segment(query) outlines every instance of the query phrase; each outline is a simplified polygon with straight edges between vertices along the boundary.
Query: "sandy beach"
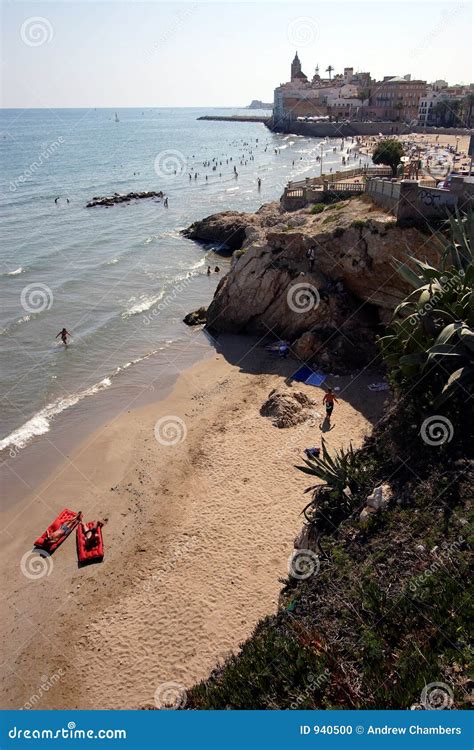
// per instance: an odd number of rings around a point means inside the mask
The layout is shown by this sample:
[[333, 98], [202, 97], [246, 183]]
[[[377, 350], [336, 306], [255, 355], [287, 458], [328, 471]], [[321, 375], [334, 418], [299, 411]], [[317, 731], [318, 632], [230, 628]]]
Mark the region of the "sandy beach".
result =
[[[294, 538], [300, 529], [308, 477], [292, 468], [306, 446], [321, 444], [322, 389], [293, 383], [292, 387], [315, 399], [315, 421], [280, 430], [258, 412], [269, 393], [297, 368], [294, 361], [274, 359], [246, 338], [226, 337], [225, 347], [181, 374], [171, 394], [160, 402], [123, 414], [89, 436], [36, 492], [3, 516], [3, 548], [2, 707], [47, 709], [136, 708], [151, 704], [170, 681], [184, 688], [207, 676], [211, 668], [248, 637], [259, 619], [275, 610]], [[330, 448], [360, 444], [381, 411], [387, 394], [370, 392], [368, 384], [381, 378], [375, 371], [349, 377], [329, 377], [328, 383], [341, 388], [331, 430], [324, 435]], [[83, 511], [85, 520], [104, 519], [105, 558], [102, 564], [78, 569], [74, 534], [40, 567], [31, 553], [32, 542], [64, 507]]]

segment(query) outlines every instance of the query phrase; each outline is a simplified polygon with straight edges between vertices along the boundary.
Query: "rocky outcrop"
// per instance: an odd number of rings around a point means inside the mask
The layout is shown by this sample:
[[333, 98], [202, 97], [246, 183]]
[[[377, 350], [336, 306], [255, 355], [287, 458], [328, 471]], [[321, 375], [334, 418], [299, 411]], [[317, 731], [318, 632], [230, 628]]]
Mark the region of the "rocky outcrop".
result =
[[[437, 252], [418, 229], [397, 227], [393, 217], [364, 197], [341, 201], [313, 214], [310, 207], [291, 213], [285, 212], [277, 203], [264, 205], [254, 214], [227, 212], [209, 217], [187, 229], [186, 236], [223, 243], [235, 248], [229, 273], [221, 279], [207, 313], [207, 325], [219, 331], [237, 333], [272, 334], [292, 342], [291, 350], [307, 362], [317, 357], [318, 363], [339, 372], [346, 372], [364, 364], [375, 355], [373, 340], [377, 326], [389, 320], [396, 305], [410, 290], [407, 283], [394, 269], [394, 259], [406, 261], [411, 254], [435, 264], [438, 260]], [[314, 248], [314, 262], [310, 263], [306, 254], [309, 248]]]
[[189, 227], [183, 231], [183, 235], [191, 239], [203, 242], [211, 242], [233, 251], [240, 249], [247, 238], [247, 230], [253, 226], [276, 226], [281, 220], [281, 211], [278, 203], [264, 205], [260, 210], [253, 214], [233, 211], [229, 211], [211, 215], [199, 221], [195, 222]]
[[207, 319], [207, 312], [206, 308], [202, 307], [197, 310], [189, 313], [184, 317], [183, 321], [186, 325], [191, 326], [201, 325], [206, 323]]
[[127, 194], [123, 194], [115, 193], [111, 196], [97, 197], [93, 197], [86, 205], [86, 207], [104, 206], [109, 207], [121, 203], [129, 202], [133, 200], [147, 199], [156, 197], [159, 198], [164, 198], [164, 192], [145, 191], [143, 192], [131, 192]]
[[[408, 291], [408, 284], [394, 271], [393, 258], [406, 260], [409, 252], [433, 262], [437, 256], [426, 241], [426, 236], [416, 229], [402, 229], [395, 226], [393, 217], [360, 198], [327, 206], [321, 213], [314, 216], [309, 208], [290, 214], [284, 213], [272, 204], [251, 215], [235, 214], [222, 214], [205, 220], [206, 226], [214, 228], [214, 238], [221, 238], [238, 227], [240, 248], [234, 255], [230, 272], [221, 280], [208, 311], [208, 323], [221, 331], [259, 333], [270, 331], [285, 338], [296, 339], [320, 326], [331, 327], [340, 331], [348, 326], [356, 330], [387, 320], [396, 305]], [[306, 254], [310, 247], [315, 248], [315, 261], [311, 271]], [[303, 350], [310, 343], [307, 337], [299, 345]]]

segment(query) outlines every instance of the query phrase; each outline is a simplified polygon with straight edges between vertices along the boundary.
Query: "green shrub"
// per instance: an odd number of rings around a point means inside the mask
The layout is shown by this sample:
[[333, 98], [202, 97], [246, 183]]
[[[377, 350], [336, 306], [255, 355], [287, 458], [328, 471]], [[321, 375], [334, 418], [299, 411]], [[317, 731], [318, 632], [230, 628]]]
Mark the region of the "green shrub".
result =
[[311, 208], [311, 214], [318, 214], [324, 211], [325, 207], [325, 205], [321, 203], [315, 203]]

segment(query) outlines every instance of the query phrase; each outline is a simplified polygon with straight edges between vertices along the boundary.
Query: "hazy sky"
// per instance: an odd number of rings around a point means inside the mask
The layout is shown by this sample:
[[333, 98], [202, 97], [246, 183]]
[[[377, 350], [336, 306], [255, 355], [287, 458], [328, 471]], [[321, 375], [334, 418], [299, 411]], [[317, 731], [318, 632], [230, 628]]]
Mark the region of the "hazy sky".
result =
[[340, 73], [345, 65], [371, 72], [373, 77], [407, 74], [430, 81], [443, 78], [451, 83], [472, 81], [471, 5], [458, 2], [339, 2], [308, 3], [286, 2], [160, 2], [156, 0], [120, 2], [113, 0], [76, 2], [69, 0], [55, 2], [2, 0], [2, 107], [234, 106], [247, 104], [254, 98], [272, 101], [275, 84], [288, 80], [290, 62], [297, 48], [306, 74], [312, 75], [318, 62], [322, 71], [330, 64]]

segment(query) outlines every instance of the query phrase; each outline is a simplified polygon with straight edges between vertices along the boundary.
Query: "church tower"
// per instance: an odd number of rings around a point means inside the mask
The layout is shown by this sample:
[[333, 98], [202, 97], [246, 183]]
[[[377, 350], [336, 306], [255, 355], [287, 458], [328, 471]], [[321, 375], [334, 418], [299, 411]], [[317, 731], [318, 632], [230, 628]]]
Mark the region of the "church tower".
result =
[[291, 81], [302, 80], [307, 80], [307, 78], [303, 72], [301, 66], [300, 60], [299, 59], [297, 51], [291, 65]]

